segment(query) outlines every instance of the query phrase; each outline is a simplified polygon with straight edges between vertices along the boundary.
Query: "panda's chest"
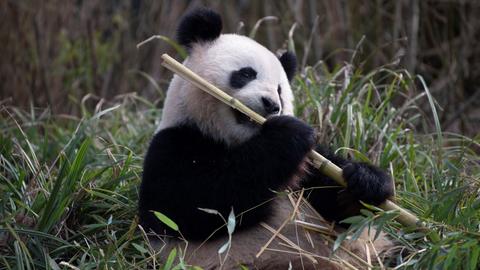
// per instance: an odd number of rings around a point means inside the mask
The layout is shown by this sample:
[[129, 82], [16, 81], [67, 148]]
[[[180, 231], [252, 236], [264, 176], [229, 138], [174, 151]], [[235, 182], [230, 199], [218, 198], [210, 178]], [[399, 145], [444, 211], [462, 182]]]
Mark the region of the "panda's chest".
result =
[[219, 163], [220, 162], [216, 159], [212, 158], [202, 158], [194, 157], [190, 159], [189, 158], [188, 163], [190, 163], [190, 166], [195, 167], [213, 167], [218, 165]]
[[192, 157], [184, 161], [189, 164], [187, 164], [180, 170], [188, 170], [190, 174], [196, 177], [203, 177], [207, 176], [208, 180], [212, 177], [217, 177], [219, 172], [224, 165], [221, 160], [216, 158], [198, 157]]
[[230, 149], [224, 144], [216, 141], [209, 136], [202, 134], [196, 126], [183, 128], [182, 139], [177, 144], [180, 149], [180, 156], [177, 156], [178, 159], [186, 169], [191, 168], [195, 170], [210, 170], [215, 171], [216, 168], [224, 167], [228, 162], [228, 158], [230, 156]]
[[218, 168], [225, 166], [226, 159], [224, 157], [223, 153], [217, 149], [205, 149], [204, 151], [193, 153], [189, 156], [185, 158], [184, 162], [185, 162], [187, 166], [195, 170], [206, 171], [214, 171]]

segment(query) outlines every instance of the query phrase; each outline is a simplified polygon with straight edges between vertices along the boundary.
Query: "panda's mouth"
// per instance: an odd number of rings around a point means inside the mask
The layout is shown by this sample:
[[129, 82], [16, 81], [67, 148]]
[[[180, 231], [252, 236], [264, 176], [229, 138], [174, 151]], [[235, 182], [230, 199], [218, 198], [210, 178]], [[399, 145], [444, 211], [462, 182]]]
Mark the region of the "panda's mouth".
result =
[[257, 124], [256, 122], [249, 117], [244, 114], [241, 112], [235, 109], [232, 109], [234, 115], [237, 123], [243, 125], [256, 126]]

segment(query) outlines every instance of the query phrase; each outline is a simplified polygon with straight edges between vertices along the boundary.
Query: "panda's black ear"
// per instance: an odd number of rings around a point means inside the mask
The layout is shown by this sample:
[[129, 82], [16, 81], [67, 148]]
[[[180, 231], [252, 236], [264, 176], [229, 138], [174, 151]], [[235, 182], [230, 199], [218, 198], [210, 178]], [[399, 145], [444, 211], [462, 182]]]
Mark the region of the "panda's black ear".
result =
[[199, 42], [206, 42], [215, 40], [219, 37], [222, 29], [222, 20], [219, 14], [210, 9], [204, 8], [198, 8], [191, 11], [184, 15], [181, 20], [177, 32], [177, 41], [182, 45], [190, 49], [194, 43]]
[[288, 79], [290, 81], [292, 80], [294, 76], [296, 71], [297, 61], [295, 54], [289, 51], [287, 51], [280, 56], [279, 59], [284, 69]]

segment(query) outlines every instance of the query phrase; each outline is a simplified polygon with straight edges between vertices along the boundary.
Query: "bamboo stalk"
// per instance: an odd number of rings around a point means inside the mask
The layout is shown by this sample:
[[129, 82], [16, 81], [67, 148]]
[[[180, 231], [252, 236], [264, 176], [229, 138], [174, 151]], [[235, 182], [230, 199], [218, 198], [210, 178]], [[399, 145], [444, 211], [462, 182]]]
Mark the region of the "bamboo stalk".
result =
[[[243, 113], [259, 124], [263, 124], [266, 120], [266, 119], [239, 101], [213, 85], [174, 59], [167, 54], [163, 54], [162, 57], [163, 61], [162, 65], [202, 90], [208, 93], [233, 108]], [[309, 153], [309, 157], [314, 167], [318, 168], [320, 171], [334, 180], [339, 184], [346, 187], [346, 182], [342, 174], [342, 169], [337, 166], [314, 150]], [[399, 212], [399, 215], [395, 218], [398, 222], [406, 226], [415, 227], [424, 231], [426, 230], [421, 221], [413, 214], [397, 205], [388, 199], [378, 207], [386, 211], [395, 210]]]

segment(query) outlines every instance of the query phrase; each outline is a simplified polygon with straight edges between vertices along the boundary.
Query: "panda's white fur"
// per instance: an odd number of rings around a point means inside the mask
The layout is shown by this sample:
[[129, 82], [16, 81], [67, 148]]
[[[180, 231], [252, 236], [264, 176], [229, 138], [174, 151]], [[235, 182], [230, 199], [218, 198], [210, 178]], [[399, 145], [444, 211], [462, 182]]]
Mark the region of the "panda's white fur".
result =
[[[295, 223], [296, 219], [330, 227], [306, 202], [302, 202], [294, 215], [294, 202], [285, 193], [274, 199], [271, 216], [265, 223], [234, 233], [232, 238], [231, 247], [228, 253], [219, 254], [219, 249], [229, 240], [228, 235], [205, 241], [189, 241], [169, 236], [150, 236], [151, 243], [161, 251], [162, 257], [166, 258], [172, 248], [178, 248], [187, 264], [199, 266], [205, 269], [238, 269], [240, 264], [252, 269], [287, 269], [290, 265], [295, 269], [342, 269], [353, 266], [361, 269], [367, 268], [365, 262], [375, 260], [375, 254], [379, 254], [391, 248], [392, 244], [383, 234], [375, 241], [370, 237], [376, 233], [374, 229], [357, 240], [345, 242], [342, 247], [333, 254], [331, 238], [322, 233], [307, 230]], [[286, 73], [277, 57], [267, 49], [250, 38], [234, 34], [222, 34], [213, 41], [193, 43], [188, 57], [183, 64], [218, 87], [239, 100], [254, 110], [261, 111], [261, 96], [267, 96], [282, 105], [281, 115], [293, 115], [293, 96]], [[161, 121], [156, 133], [163, 130], [190, 122], [194, 122], [204, 134], [208, 134], [217, 140], [233, 146], [248, 140], [260, 129], [256, 126], [237, 123], [232, 109], [175, 74], [168, 88]], [[234, 71], [246, 66], [254, 68], [257, 72], [257, 79], [240, 89], [233, 89], [229, 83], [229, 75]], [[279, 229], [286, 220], [286, 224], [258, 259], [256, 255], [274, 234], [268, 228]], [[333, 234], [340, 233], [342, 229], [331, 227]], [[280, 84], [281, 90], [281, 101], [277, 89]]]
[[[293, 115], [293, 96], [288, 79], [277, 57], [267, 49], [248, 37], [232, 34], [223, 34], [213, 42], [194, 44], [190, 54], [183, 64], [204, 78], [257, 112], [262, 108], [261, 97], [269, 97], [279, 104], [283, 104], [281, 111], [283, 115]], [[236, 122], [232, 109], [178, 76], [174, 75], [168, 89], [161, 121], [157, 131], [183, 123], [191, 119], [200, 127], [203, 132], [229, 144], [241, 143], [249, 138], [258, 130], [258, 126], [240, 124]], [[240, 90], [232, 89], [229, 83], [230, 73], [248, 65], [257, 71], [257, 79], [248, 84]], [[277, 90], [279, 84], [281, 88], [281, 95], [283, 102], [280, 102]]]

